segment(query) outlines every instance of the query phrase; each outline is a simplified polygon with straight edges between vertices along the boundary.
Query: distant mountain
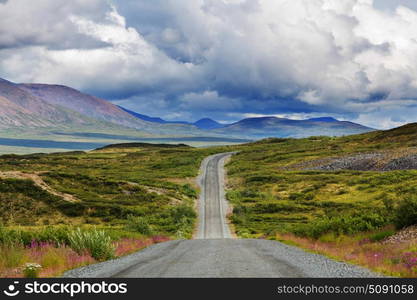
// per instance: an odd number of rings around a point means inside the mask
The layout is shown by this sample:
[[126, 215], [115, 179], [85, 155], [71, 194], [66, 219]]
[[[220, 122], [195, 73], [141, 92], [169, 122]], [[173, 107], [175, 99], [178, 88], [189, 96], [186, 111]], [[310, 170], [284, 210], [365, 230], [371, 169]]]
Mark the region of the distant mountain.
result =
[[152, 117], [134, 112], [135, 111], [132, 111], [120, 106], [118, 106], [119, 108], [133, 116], [139, 119], [150, 122], [164, 124], [168, 123], [168, 122], [158, 117]]
[[225, 125], [219, 123], [209, 118], [203, 118], [193, 124], [198, 128], [207, 130], [214, 129], [223, 128]]
[[312, 118], [306, 120], [308, 121], [323, 122], [339, 122], [338, 120], [332, 117], [320, 117], [316, 118]]
[[17, 85], [4, 79], [0, 79], [0, 128], [24, 128], [47, 127], [56, 127], [58, 128], [67, 125], [75, 126], [92, 125], [95, 121], [86, 117], [71, 111], [66, 110], [62, 107], [55, 106], [50, 104], [22, 89]]
[[50, 104], [66, 108], [92, 118], [116, 124], [127, 127], [139, 129], [145, 129], [150, 125], [147, 123], [140, 119], [134, 117], [108, 101], [82, 93], [74, 89], [65, 86], [57, 85], [35, 84], [19, 84], [18, 87], [23, 90], [45, 101]]
[[270, 137], [290, 137], [299, 138], [311, 136], [325, 135], [330, 136], [338, 136], [355, 134], [373, 131], [374, 129], [363, 126], [359, 124], [327, 118], [324, 119], [294, 120], [284, 118], [268, 117], [262, 117], [258, 118], [248, 118], [212, 131], [221, 134], [226, 134], [243, 137], [256, 139]]
[[[248, 139], [257, 139], [269, 137], [290, 137], [299, 138], [318, 135], [338, 136], [362, 133], [375, 130], [355, 123], [344, 121], [340, 121], [332, 117], [326, 117], [312, 118], [304, 120], [294, 120], [285, 118], [269, 117], [260, 117], [258, 118], [247, 118], [234, 123], [225, 125], [208, 118], [202, 119], [194, 123], [189, 123], [180, 121], [176, 123], [193, 125], [202, 130], [211, 134], [215, 134]], [[119, 107], [134, 116], [143, 120], [164, 124], [173, 124], [173, 122], [159, 118], [147, 116]]]
[[219, 123], [209, 118], [204, 118], [197, 121], [193, 123], [192, 122], [180, 121], [168, 121], [158, 117], [152, 117], [135, 112], [120, 106], [118, 106], [119, 108], [135, 117], [145, 121], [162, 124], [176, 124], [193, 125], [200, 129], [207, 130], [221, 128], [225, 126], [225, 125]]
[[[142, 137], [193, 136], [201, 136], [201, 132], [195, 126], [184, 124], [160, 124], [139, 119], [106, 100], [91, 96], [66, 86], [41, 84], [17, 84], [0, 78], [0, 131], [2, 131], [2, 137], [13, 137], [17, 134], [33, 137], [32, 133], [43, 139], [66, 133], [105, 133], [109, 136], [138, 136]], [[68, 134], [64, 134], [68, 140]]]

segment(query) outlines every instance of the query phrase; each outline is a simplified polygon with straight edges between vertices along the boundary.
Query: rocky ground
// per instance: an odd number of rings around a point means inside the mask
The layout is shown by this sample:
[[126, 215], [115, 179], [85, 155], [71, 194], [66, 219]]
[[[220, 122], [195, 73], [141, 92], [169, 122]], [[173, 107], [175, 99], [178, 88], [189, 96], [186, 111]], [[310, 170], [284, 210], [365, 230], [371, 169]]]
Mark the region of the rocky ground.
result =
[[417, 225], [414, 226], [411, 226], [406, 228], [387, 238], [384, 242], [384, 243], [391, 244], [396, 244], [405, 242], [416, 241], [417, 244]]
[[346, 170], [369, 171], [383, 171], [406, 170], [417, 170], [417, 148], [409, 148], [398, 151], [386, 151], [362, 153], [346, 156], [322, 159], [310, 161], [295, 165], [290, 166], [289, 169], [317, 170], [330, 171]]

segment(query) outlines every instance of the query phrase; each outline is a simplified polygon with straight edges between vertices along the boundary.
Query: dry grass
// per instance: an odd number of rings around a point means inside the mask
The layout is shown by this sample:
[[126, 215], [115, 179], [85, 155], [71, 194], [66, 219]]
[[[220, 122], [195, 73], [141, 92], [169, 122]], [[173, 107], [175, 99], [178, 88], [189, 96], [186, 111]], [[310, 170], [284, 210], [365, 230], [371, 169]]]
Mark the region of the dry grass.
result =
[[369, 238], [376, 233], [369, 232], [356, 237], [346, 236], [341, 236], [336, 238], [332, 236], [325, 236], [318, 240], [300, 237], [290, 234], [277, 234], [276, 239], [283, 242], [298, 246], [307, 250], [330, 257], [336, 260], [343, 261], [362, 266], [383, 274], [396, 277], [409, 277], [413, 278], [417, 277], [417, 240], [403, 241], [405, 242], [394, 244], [388, 244], [380, 242], [374, 242]]

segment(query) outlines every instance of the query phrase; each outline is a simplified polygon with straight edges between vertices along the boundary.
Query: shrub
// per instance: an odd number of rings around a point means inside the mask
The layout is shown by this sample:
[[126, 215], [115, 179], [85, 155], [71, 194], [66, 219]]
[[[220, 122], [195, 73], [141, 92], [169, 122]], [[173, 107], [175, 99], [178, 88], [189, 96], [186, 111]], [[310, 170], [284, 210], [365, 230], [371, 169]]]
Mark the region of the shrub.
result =
[[189, 197], [194, 199], [197, 198], [198, 195], [195, 189], [194, 189], [190, 186], [192, 185], [186, 184], [184, 185], [183, 185], [181, 189], [182, 193], [188, 196]]
[[63, 226], [57, 227], [50, 226], [40, 229], [27, 231], [19, 229], [15, 229], [5, 228], [0, 226], [0, 244], [11, 245], [20, 244], [18, 245], [30, 246], [34, 241], [39, 242], [46, 242], [58, 245], [64, 244], [68, 244], [68, 235], [70, 231], [68, 227]]
[[169, 214], [170, 219], [170, 223], [173, 224], [173, 230], [175, 230], [175, 233], [178, 238], [184, 238], [190, 236], [192, 232], [193, 228], [194, 221], [196, 217], [196, 214], [192, 207], [185, 205], [182, 205], [171, 208]]
[[410, 198], [406, 198], [402, 200], [394, 211], [394, 218], [395, 226], [399, 229], [409, 226], [417, 224], [417, 196], [410, 196]]
[[115, 255], [115, 248], [111, 240], [110, 236], [105, 233], [107, 232], [97, 230], [97, 229], [86, 231], [82, 231], [79, 227], [78, 229], [70, 233], [68, 237], [69, 241], [69, 246], [76, 252], [81, 255], [87, 252], [96, 260], [105, 260], [113, 258]]
[[327, 233], [335, 233], [336, 235], [345, 234], [352, 234], [365, 231], [377, 229], [387, 224], [389, 220], [385, 217], [376, 213], [369, 213], [367, 214], [356, 214], [341, 216], [327, 217], [313, 221], [313, 222], [296, 226], [291, 231], [297, 235], [317, 239]]
[[378, 242], [383, 240], [390, 236], [392, 236], [395, 232], [391, 230], [387, 231], [383, 231], [375, 234], [369, 237], [372, 242]]
[[42, 267], [42, 266], [36, 263], [26, 263], [24, 267], [23, 272], [25, 278], [38, 278], [39, 272], [39, 271]]
[[132, 216], [134, 215], [128, 215], [127, 220], [126, 229], [132, 231], [138, 232], [144, 235], [150, 235], [152, 234], [152, 230], [146, 218], [142, 217]]
[[181, 206], [176, 206], [170, 210], [170, 215], [174, 223], [178, 224], [183, 222], [183, 218], [192, 219], [196, 218], [196, 214], [193, 208], [189, 206], [185, 205], [179, 205]]
[[289, 198], [288, 196], [289, 200], [299, 200], [304, 199], [304, 195], [303, 193], [295, 192], [294, 193], [290, 193]]

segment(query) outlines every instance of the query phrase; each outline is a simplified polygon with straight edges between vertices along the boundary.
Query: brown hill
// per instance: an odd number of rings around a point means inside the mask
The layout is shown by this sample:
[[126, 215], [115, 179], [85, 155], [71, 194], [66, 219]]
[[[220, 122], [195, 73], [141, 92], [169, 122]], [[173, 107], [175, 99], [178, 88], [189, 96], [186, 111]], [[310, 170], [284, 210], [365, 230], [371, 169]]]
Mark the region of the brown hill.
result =
[[15, 84], [6, 80], [2, 79], [0, 81], [0, 128], [19, 127], [57, 127], [67, 124], [72, 124], [85, 125], [93, 123], [92, 121], [80, 115], [55, 106], [48, 103], [31, 94], [26, 91], [21, 89]]
[[72, 88], [59, 85], [35, 84], [18, 84], [19, 88], [43, 100], [52, 105], [66, 108], [92, 118], [132, 128], [141, 129], [147, 128], [151, 125], [147, 122], [136, 118], [132, 116], [115, 105], [105, 100], [82, 93]]

